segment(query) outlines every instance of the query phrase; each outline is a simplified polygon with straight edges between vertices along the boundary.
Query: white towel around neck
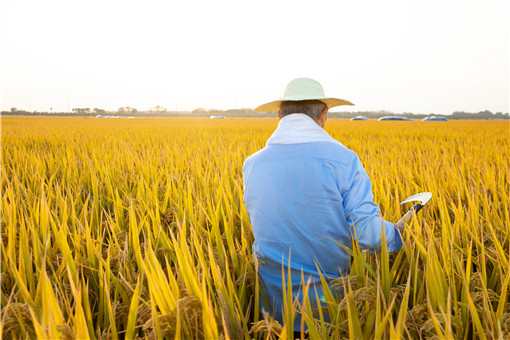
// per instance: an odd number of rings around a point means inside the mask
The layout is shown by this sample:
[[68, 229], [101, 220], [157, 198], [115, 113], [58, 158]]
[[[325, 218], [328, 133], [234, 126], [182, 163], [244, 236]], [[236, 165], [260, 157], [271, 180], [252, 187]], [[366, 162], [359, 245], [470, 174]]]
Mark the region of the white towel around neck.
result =
[[266, 146], [273, 144], [296, 144], [318, 142], [327, 142], [342, 145], [341, 143], [334, 139], [311, 118], [307, 115], [302, 113], [293, 113], [282, 118], [280, 121], [276, 130], [266, 142]]

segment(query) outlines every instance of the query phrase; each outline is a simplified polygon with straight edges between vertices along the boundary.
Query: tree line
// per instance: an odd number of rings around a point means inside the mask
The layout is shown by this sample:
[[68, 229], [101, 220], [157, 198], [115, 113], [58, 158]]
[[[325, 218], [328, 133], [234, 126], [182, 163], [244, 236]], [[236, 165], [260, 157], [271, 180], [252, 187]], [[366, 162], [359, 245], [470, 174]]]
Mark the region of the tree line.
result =
[[[2, 111], [1, 115], [20, 115], [33, 116], [37, 115], [48, 116], [75, 116], [94, 117], [102, 115], [114, 115], [122, 117], [132, 116], [133, 117], [204, 117], [217, 116], [243, 118], [241, 117], [258, 118], [272, 118], [277, 117], [277, 112], [271, 112], [259, 113], [250, 108], [243, 108], [226, 110], [198, 108], [192, 111], [176, 111], [168, 110], [161, 106], [157, 106], [149, 110], [141, 111], [129, 106], [121, 107], [116, 111], [110, 111], [98, 108], [73, 108], [71, 112], [49, 112], [29, 111], [18, 109], [13, 107], [10, 111]], [[384, 116], [398, 116], [416, 119], [421, 119], [431, 115], [451, 119], [510, 119], [509, 113], [497, 112], [494, 113], [488, 110], [476, 112], [455, 111], [450, 115], [430, 113], [426, 114], [417, 114], [409, 112], [399, 113], [394, 113], [390, 111], [381, 110], [379, 111], [347, 111], [339, 112], [331, 111], [327, 114], [329, 118], [344, 118], [349, 119], [358, 116], [364, 116], [370, 119], [377, 119]]]

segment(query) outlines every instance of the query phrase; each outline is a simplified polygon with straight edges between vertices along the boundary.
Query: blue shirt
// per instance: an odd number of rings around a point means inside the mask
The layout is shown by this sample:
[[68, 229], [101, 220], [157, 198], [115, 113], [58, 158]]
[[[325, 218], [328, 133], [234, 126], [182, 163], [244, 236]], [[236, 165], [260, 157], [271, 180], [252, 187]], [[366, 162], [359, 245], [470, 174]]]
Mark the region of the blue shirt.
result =
[[[350, 258], [347, 252], [334, 241], [351, 248], [354, 229], [361, 249], [381, 250], [381, 231], [384, 227], [389, 252], [402, 248], [402, 241], [399, 233], [392, 223], [383, 220], [379, 214], [379, 207], [374, 203], [370, 180], [357, 155], [333, 139], [309, 117], [303, 114], [291, 114], [280, 121], [278, 128], [268, 141], [266, 147], [246, 159], [243, 167], [244, 189], [244, 199], [254, 234], [253, 253], [259, 261], [259, 272], [271, 316], [282, 324], [283, 297], [282, 292], [282, 263], [286, 274], [290, 265], [293, 294], [300, 297], [301, 271], [306, 281], [311, 279], [310, 300], [315, 301], [315, 289], [321, 297], [322, 292], [317, 263], [326, 277], [336, 278], [349, 273]], [[296, 331], [301, 326], [296, 322]]]

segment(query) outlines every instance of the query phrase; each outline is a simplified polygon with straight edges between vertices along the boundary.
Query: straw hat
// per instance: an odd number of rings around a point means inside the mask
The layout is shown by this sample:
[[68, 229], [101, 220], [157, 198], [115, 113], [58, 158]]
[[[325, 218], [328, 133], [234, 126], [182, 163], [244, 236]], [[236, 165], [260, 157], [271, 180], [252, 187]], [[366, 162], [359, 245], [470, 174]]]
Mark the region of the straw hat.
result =
[[279, 111], [281, 102], [284, 101], [319, 100], [326, 104], [328, 108], [343, 105], [355, 105], [347, 100], [338, 99], [338, 98], [325, 97], [322, 85], [316, 80], [308, 78], [296, 78], [288, 83], [282, 98], [259, 106], [253, 110], [257, 112], [274, 111]]

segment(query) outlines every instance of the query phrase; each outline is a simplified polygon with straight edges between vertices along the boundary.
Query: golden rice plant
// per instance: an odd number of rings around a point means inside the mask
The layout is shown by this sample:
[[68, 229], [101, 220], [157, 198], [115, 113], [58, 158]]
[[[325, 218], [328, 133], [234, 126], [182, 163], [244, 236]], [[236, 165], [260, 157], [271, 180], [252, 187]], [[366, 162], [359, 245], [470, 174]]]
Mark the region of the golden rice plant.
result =
[[[347, 246], [352, 255], [351, 275], [330, 283], [324, 276], [325, 308], [314, 309], [309, 300], [294, 300], [288, 286], [281, 291], [286, 297], [284, 325], [278, 323], [260, 309], [264, 299], [251, 250], [253, 235], [243, 202], [242, 169], [244, 158], [263, 147], [278, 122], [273, 119], [146, 119], [116, 120], [85, 118], [38, 118], [2, 117], [1, 154], [1, 338], [111, 338], [115, 339], [152, 338], [262, 339], [293, 338], [294, 315], [301, 313], [310, 338], [379, 338], [504, 339], [510, 337], [510, 152], [509, 123], [489, 121], [396, 122], [329, 120], [325, 130], [359, 155], [372, 181], [375, 198], [387, 220], [395, 221], [408, 209], [397, 204], [409, 195], [423, 191], [433, 192], [433, 199], [404, 232], [405, 245], [401, 252], [373, 254], [361, 251], [355, 242]], [[329, 286], [345, 291], [342, 297], [336, 296]], [[309, 289], [303, 276], [303, 289]]]

